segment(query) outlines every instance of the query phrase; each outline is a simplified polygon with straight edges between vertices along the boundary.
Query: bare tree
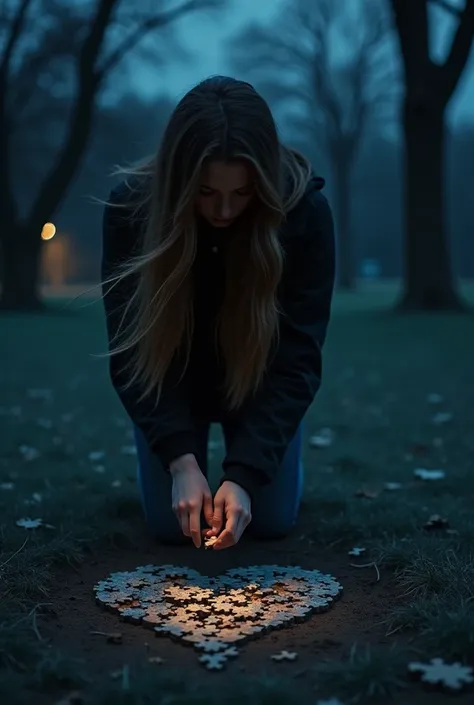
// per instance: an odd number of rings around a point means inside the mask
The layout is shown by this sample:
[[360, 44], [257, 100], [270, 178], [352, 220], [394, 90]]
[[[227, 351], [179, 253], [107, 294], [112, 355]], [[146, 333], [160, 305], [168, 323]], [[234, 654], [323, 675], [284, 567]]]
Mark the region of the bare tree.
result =
[[[405, 75], [405, 94], [403, 108], [403, 123], [405, 142], [405, 257], [404, 291], [398, 306], [401, 310], [463, 310], [465, 306], [454, 286], [451, 265], [450, 249], [447, 240], [445, 225], [445, 195], [444, 186], [445, 164], [445, 112], [468, 60], [474, 38], [474, 0], [465, 0], [462, 10], [450, 0], [391, 0], [399, 40]], [[437, 63], [430, 55], [428, 6], [430, 2], [434, 6], [441, 7], [457, 19], [457, 25], [445, 63]]]
[[261, 85], [261, 89], [276, 104], [284, 102], [289, 124], [310, 144], [315, 144], [325, 156], [331, 170], [338, 241], [338, 285], [345, 289], [353, 289], [355, 280], [355, 260], [351, 235], [351, 180], [360, 145], [368, 126], [388, 108], [397, 83], [389, 59], [389, 15], [377, 0], [362, 0], [355, 5], [339, 0], [291, 0], [277, 17], [274, 26], [251, 25], [235, 37], [233, 44], [233, 60], [237, 69]]
[[[51, 219], [63, 200], [81, 163], [92, 134], [96, 107], [107, 80], [126, 57], [137, 51], [145, 38], [158, 31], [161, 36], [176, 20], [191, 13], [220, 5], [219, 0], [183, 0], [169, 3], [168, 7], [162, 2], [141, 3], [141, 10], [121, 0], [95, 0], [82, 6], [62, 0], [44, 0], [33, 26], [40, 34], [35, 37], [31, 22], [35, 5], [34, 0], [18, 0], [13, 4], [4, 3], [0, 20], [0, 32], [3, 37], [3, 45], [0, 54], [0, 210], [0, 243], [2, 251], [3, 269], [1, 308], [9, 310], [41, 309], [42, 304], [39, 292], [39, 277], [41, 246], [40, 234], [44, 223]], [[30, 91], [38, 77], [38, 69], [59, 57], [73, 54], [73, 96], [64, 140], [49, 171], [45, 175], [29, 212], [22, 216], [15, 194], [12, 175], [11, 137], [20, 111], [27, 108]]]

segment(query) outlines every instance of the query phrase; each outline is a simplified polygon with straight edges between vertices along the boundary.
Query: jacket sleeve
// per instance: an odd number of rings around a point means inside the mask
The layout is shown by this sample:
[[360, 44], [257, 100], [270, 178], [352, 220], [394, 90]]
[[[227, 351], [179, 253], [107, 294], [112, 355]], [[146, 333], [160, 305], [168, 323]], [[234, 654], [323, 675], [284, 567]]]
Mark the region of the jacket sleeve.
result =
[[[157, 405], [155, 399], [148, 397], [138, 401], [142, 391], [136, 386], [124, 389], [124, 385], [127, 381], [127, 370], [123, 369], [132, 357], [133, 350], [110, 356], [109, 371], [111, 380], [122, 404], [133, 424], [141, 430], [152, 452], [156, 453], [166, 471], [173, 459], [187, 453], [198, 453], [193, 419], [187, 401], [186, 389], [182, 380], [178, 385], [179, 371], [173, 363], [164, 379], [162, 395]], [[101, 271], [102, 291], [105, 310], [109, 350], [113, 347], [112, 342], [120, 327], [120, 332], [126, 327], [130, 319], [121, 323], [124, 310], [132, 295], [138, 279], [127, 278], [119, 283], [106, 284], [105, 280], [116, 273], [116, 266], [125, 261], [138, 252], [140, 236], [140, 229], [131, 221], [131, 209], [108, 204], [105, 207], [103, 219], [103, 245]], [[109, 203], [115, 204], [124, 202], [123, 187], [119, 186], [110, 193]]]
[[322, 350], [329, 320], [335, 275], [335, 250], [333, 217], [325, 196], [318, 191], [311, 194], [302, 232], [295, 243], [294, 262], [287, 290], [280, 301], [283, 312], [280, 322], [280, 341], [275, 355], [269, 365], [261, 386], [255, 395], [246, 402], [227, 425], [228, 451], [223, 463], [224, 475], [221, 482], [231, 480], [242, 486], [252, 497], [258, 488], [271, 482], [282, 462], [286, 451], [320, 386], [322, 369]]

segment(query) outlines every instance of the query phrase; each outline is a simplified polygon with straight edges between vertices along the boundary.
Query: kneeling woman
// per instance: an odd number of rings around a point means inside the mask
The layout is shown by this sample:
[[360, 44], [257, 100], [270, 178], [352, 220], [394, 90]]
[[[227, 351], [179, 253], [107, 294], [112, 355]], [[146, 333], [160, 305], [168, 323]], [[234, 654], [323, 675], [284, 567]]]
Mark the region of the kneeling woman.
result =
[[[301, 422], [321, 383], [322, 351], [330, 314], [335, 265], [333, 221], [330, 208], [321, 191], [325, 181], [313, 175], [309, 161], [280, 142], [269, 106], [250, 84], [225, 77], [211, 77], [193, 88], [178, 104], [167, 125], [158, 154], [128, 174], [128, 178], [112, 191], [104, 212], [102, 283], [109, 341], [111, 380], [134, 427], [139, 462], [138, 477], [146, 521], [154, 535], [163, 542], [179, 543], [190, 539], [199, 547], [203, 536], [215, 539], [214, 551], [235, 545], [248, 525], [248, 533], [259, 538], [284, 537], [296, 523], [302, 491]], [[210, 423], [221, 423], [226, 444], [222, 480], [213, 498], [207, 480], [207, 444]]]

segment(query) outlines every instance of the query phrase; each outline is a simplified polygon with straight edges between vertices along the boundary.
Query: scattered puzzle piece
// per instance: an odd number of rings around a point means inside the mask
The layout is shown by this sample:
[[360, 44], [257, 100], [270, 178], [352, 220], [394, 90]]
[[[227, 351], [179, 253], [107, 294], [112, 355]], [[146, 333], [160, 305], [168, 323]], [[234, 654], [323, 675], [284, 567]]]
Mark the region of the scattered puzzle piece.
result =
[[221, 653], [214, 654], [204, 654], [197, 659], [206, 666], [205, 667], [209, 670], [222, 670], [227, 662], [227, 659], [225, 655]]
[[152, 657], [148, 657], [148, 663], [153, 664], [162, 665], [165, 661], [161, 657], [157, 656], [150, 656]]
[[413, 662], [408, 664], [408, 670], [412, 673], [421, 673], [421, 681], [427, 684], [433, 685], [437, 685], [450, 691], [459, 691], [466, 685], [474, 683], [474, 669], [469, 666], [465, 666], [458, 662], [447, 664], [440, 658], [433, 658], [430, 663]]
[[295, 652], [289, 652], [285, 650], [282, 650], [282, 651], [278, 653], [271, 656], [272, 660], [277, 661], [281, 661], [285, 660], [290, 661], [294, 661], [297, 657], [297, 653]]
[[362, 547], [355, 547], [348, 552], [348, 555], [355, 556], [360, 556], [361, 554], [366, 552], [366, 549]]

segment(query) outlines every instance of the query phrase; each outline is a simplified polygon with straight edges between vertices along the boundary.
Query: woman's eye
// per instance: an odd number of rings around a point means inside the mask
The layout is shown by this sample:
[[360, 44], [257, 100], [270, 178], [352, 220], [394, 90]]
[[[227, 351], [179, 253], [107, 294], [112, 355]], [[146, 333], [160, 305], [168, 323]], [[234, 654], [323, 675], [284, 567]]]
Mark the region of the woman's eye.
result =
[[200, 189], [200, 195], [205, 196], [211, 196], [213, 193], [213, 191], [206, 190]]
[[251, 195], [252, 193], [252, 192], [248, 190], [243, 192], [238, 190], [237, 195], [244, 197], [247, 197]]

